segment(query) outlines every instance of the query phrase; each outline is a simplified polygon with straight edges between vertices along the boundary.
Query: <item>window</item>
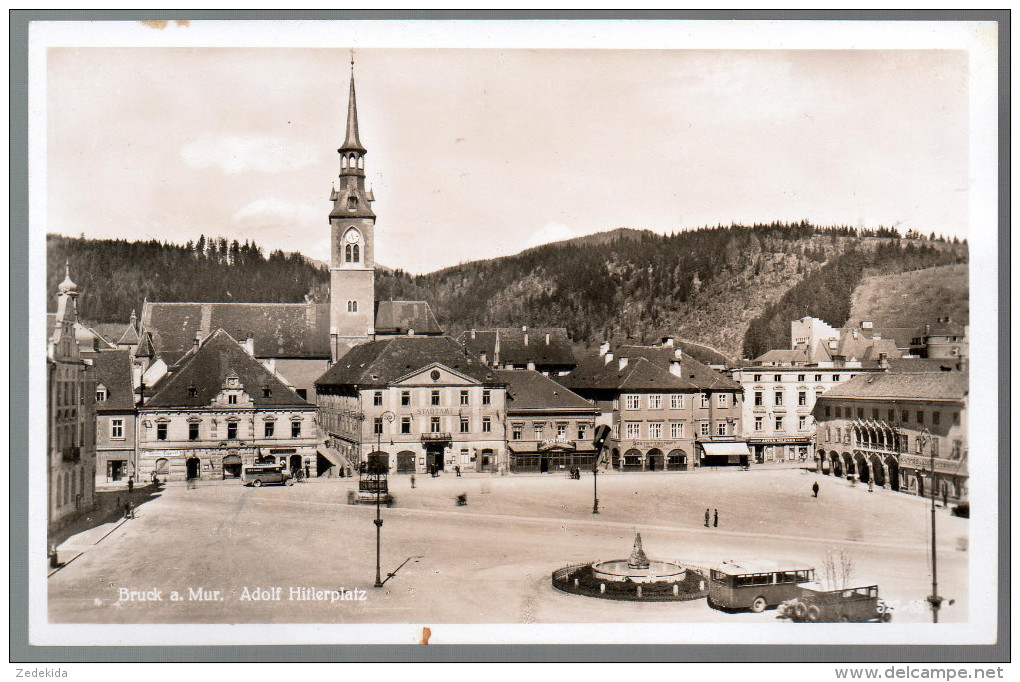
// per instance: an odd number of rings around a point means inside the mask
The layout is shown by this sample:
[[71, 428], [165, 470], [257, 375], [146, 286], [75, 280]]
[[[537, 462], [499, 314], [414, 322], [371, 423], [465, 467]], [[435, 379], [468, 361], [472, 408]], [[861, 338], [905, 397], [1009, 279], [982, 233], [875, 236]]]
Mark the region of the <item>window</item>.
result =
[[110, 426], [110, 437], [113, 439], [124, 439], [124, 419], [111, 419]]
[[410, 391], [401, 391], [400, 402], [401, 406], [410, 406], [411, 400]]
[[814, 380], [817, 382], [821, 382], [823, 379], [821, 374], [816, 374]]
[[227, 440], [237, 440], [238, 423], [236, 422], [228, 422], [227, 427]]
[[648, 424], [649, 432], [649, 439], [662, 439], [662, 423], [652, 422]]
[[557, 433], [557, 439], [565, 439], [566, 437], [567, 423], [557, 423], [556, 427]]
[[670, 396], [670, 405], [671, 409], [683, 409], [684, 405], [683, 398], [683, 394], [674, 394]]
[[406, 416], [401, 418], [401, 434], [411, 434], [411, 417]]
[[754, 431], [759, 432], [763, 430], [763, 417], [755, 417], [754, 424]]
[[272, 395], [272, 390], [267, 386], [266, 386], [262, 388], [262, 392], [263, 398], [270, 398]]
[[487, 389], [482, 391], [482, 405], [491, 405], [491, 391]]
[[620, 424], [617, 422], [613, 424], [613, 437], [617, 439], [619, 439], [620, 435]]
[[491, 433], [492, 429], [491, 418], [489, 417], [482, 417], [482, 433]]
[[156, 436], [157, 440], [163, 441], [167, 440], [167, 435], [168, 425], [165, 423], [157, 423], [157, 432]]
[[723, 436], [727, 435], [727, 426], [726, 422], [717, 422], [717, 436]]
[[521, 423], [514, 423], [512, 426], [512, 440], [521, 440], [523, 437], [523, 431], [524, 425]]
[[756, 382], [761, 382], [762, 380], [762, 375], [760, 374], [757, 374], [753, 375], [753, 381]]
[[469, 392], [466, 390], [461, 390], [459, 395], [460, 405], [469, 405]]
[[806, 379], [806, 375], [802, 374], [798, 375], [798, 381], [800, 382], [804, 382]]
[[199, 439], [199, 424], [194, 422], [193, 422], [188, 424], [188, 429], [189, 433], [188, 437], [190, 441], [195, 441]]
[[435, 433], [439, 433], [441, 430], [441, 417], [430, 417], [430, 432]]
[[271, 421], [265, 421], [264, 424], [264, 438], [272, 438], [275, 433], [275, 422]]
[[228, 395], [228, 404], [234, 405], [237, 404], [238, 400], [238, 396], [235, 394], [232, 394]]
[[612, 402], [612, 406], [614, 410], [620, 409], [619, 408], [619, 398], [613, 398]]
[[840, 376], [839, 374], [835, 374], [832, 376], [832, 380], [835, 382], [839, 382], [840, 380]]
[[383, 406], [383, 393], [380, 391], [375, 391], [373, 397], [373, 406]]
[[95, 402], [99, 403], [101, 402], [105, 402], [107, 396], [107, 392], [104, 386], [99, 386], [96, 390], [95, 398]]
[[806, 406], [807, 402], [807, 392], [803, 390], [798, 391], [798, 406]]
[[431, 405], [436, 406], [440, 405], [440, 390], [432, 390], [430, 396], [430, 401]]
[[916, 412], [917, 422], [919, 424], [924, 424], [924, 413], [921, 409]]
[[383, 420], [380, 416], [373, 419], [373, 434], [377, 435], [381, 435], [383, 432]]
[[774, 394], [774, 404], [777, 406], [783, 406], [783, 392], [777, 390]]
[[635, 410], [639, 409], [640, 405], [640, 395], [626, 395], [625, 400], [626, 410]]
[[798, 426], [799, 430], [803, 431], [807, 429], [807, 417], [802, 415], [803, 416], [799, 416], [798, 422]]
[[887, 412], [887, 419], [890, 423], [895, 421], [895, 410], [890, 408]]
[[872, 419], [877, 421], [879, 418], [879, 411], [877, 408], [873, 408], [872, 411]]
[[674, 439], [679, 439], [684, 437], [684, 429], [683, 431], [684, 424], [680, 422], [674, 422], [670, 424], [670, 437]]
[[461, 416], [459, 421], [460, 429], [460, 433], [468, 433], [470, 429], [470, 422], [467, 417]]
[[824, 408], [824, 414], [827, 418], [831, 416], [831, 410], [829, 405], [825, 405]]
[[587, 428], [585, 424], [578, 424], [577, 429], [578, 439], [583, 441], [586, 437], [586, 430]]
[[863, 408], [859, 407], [858, 407], [856, 411], [857, 413], [857, 418], [859, 419], [863, 419], [864, 417], [864, 412]]
[[700, 425], [700, 436], [710, 436], [710, 425], [706, 422], [702, 422]]
[[727, 403], [727, 396], [724, 392], [717, 395], [717, 406], [722, 407], [726, 407]]
[[544, 435], [544, 423], [539, 422], [535, 422], [533, 425], [535, 436], [535, 438], [539, 440], [543, 439]]
[[662, 408], [662, 395], [648, 395], [648, 408], [657, 410]]
[[783, 417], [776, 417], [775, 420], [775, 430], [778, 431], [782, 431], [783, 429]]
[[347, 311], [350, 313], [358, 313], [358, 301], [354, 300], [347, 301]]
[[627, 439], [636, 439], [640, 438], [640, 426], [641, 426], [639, 422], [628, 422], [625, 426], [625, 431]]
[[709, 402], [710, 398], [708, 394], [701, 394], [700, 399], [702, 409], [709, 407]]
[[763, 391], [754, 391], [754, 406], [763, 406]]
[[933, 425], [939, 425], [940, 421], [940, 412], [936, 411], [935, 410], [932, 414], [932, 421]]
[[291, 421], [291, 438], [301, 438], [301, 421]]
[[953, 415], [953, 425], [959, 426], [960, 422], [960, 413], [958, 412], [954, 412]]
[[901, 421], [905, 423], [909, 423], [909, 411], [907, 410], [903, 410], [901, 414]]

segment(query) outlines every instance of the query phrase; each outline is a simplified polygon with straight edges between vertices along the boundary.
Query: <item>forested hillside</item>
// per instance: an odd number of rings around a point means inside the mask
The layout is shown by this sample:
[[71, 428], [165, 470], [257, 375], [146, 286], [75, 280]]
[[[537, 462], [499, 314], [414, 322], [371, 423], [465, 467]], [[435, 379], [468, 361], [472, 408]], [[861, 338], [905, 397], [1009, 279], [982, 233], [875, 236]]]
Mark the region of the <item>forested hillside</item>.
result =
[[302, 255], [275, 251], [267, 257], [259, 246], [247, 241], [200, 238], [199, 242], [181, 245], [157, 241], [98, 240], [47, 235], [47, 285], [49, 310], [55, 309], [55, 292], [65, 273], [64, 262], [69, 262], [72, 278], [78, 285], [79, 296], [78, 307], [81, 318], [93, 322], [126, 322], [133, 308], [140, 313], [143, 300], [172, 302], [176, 301], [301, 302], [306, 294], [324, 302], [328, 297], [328, 275], [325, 269], [307, 261]]
[[[895, 273], [966, 261], [966, 245], [911, 233], [908, 240], [892, 230], [860, 231], [844, 227], [820, 228], [804, 223], [705, 228], [668, 235], [625, 229], [537, 247], [509, 257], [471, 262], [422, 275], [379, 269], [376, 274], [376, 299], [418, 299], [428, 301], [447, 332], [454, 335], [467, 328], [527, 326], [565, 326], [578, 346], [593, 346], [606, 339], [616, 342], [650, 342], [667, 333], [709, 345], [731, 356], [754, 356], [766, 349], [789, 345], [789, 321], [809, 314], [838, 326], [850, 315], [851, 295], [863, 275]], [[300, 255], [275, 252], [266, 257], [256, 244], [218, 239], [185, 244], [77, 239], [50, 235], [48, 241], [50, 306], [67, 257], [79, 287], [81, 317], [92, 322], [124, 322], [146, 297], [152, 301], [213, 301], [300, 302], [307, 296], [321, 302], [328, 298], [328, 270]]]

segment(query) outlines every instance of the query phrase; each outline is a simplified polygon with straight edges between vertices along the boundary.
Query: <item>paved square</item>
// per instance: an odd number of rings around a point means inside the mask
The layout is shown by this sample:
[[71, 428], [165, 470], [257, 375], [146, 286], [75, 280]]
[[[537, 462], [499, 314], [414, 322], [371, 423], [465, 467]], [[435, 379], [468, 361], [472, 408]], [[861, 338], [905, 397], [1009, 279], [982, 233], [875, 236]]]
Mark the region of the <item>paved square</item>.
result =
[[[382, 576], [409, 559], [381, 589], [375, 589], [375, 507], [347, 505], [347, 493], [357, 486], [351, 479], [312, 480], [290, 487], [247, 488], [235, 481], [200, 483], [195, 489], [173, 484], [136, 510], [138, 515], [48, 579], [50, 622], [129, 623], [338, 623], [776, 622], [775, 611], [730, 614], [709, 609], [704, 600], [681, 603], [612, 602], [564, 594], [550, 587], [550, 573], [567, 564], [629, 556], [635, 531], [640, 531], [648, 556], [702, 567], [728, 560], [762, 558], [799, 560], [820, 567], [827, 548], [845, 548], [855, 561], [858, 579], [879, 584], [883, 598], [901, 602], [894, 622], [931, 622], [927, 608], [908, 608], [930, 593], [929, 502], [916, 497], [858, 486], [797, 469], [608, 475], [598, 477], [601, 514], [592, 516], [592, 477], [576, 481], [562, 475], [419, 477], [413, 491], [407, 475], [390, 478], [396, 505], [382, 509]], [[940, 612], [940, 622], [967, 621], [968, 521], [938, 509], [940, 594], [956, 601]], [[719, 509], [719, 528], [704, 528], [705, 508]], [[131, 591], [160, 600], [128, 600]], [[454, 497], [467, 494], [468, 506], [456, 507]], [[342, 587], [350, 593], [331, 601], [330, 594]], [[809, 487], [817, 479], [822, 489], [814, 499]]]

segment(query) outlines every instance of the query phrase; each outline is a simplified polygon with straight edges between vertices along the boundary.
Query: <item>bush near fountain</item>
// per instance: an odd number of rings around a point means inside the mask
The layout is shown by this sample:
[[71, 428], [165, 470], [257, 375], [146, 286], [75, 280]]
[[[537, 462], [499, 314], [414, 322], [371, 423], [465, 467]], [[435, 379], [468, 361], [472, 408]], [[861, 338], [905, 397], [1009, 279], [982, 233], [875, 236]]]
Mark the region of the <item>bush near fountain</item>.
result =
[[661, 561], [650, 561], [645, 555], [642, 548], [640, 534], [636, 535], [633, 553], [628, 560], [614, 560], [593, 562], [559, 569], [552, 574], [552, 587], [564, 592], [605, 599], [635, 601], [684, 601], [702, 598], [707, 595], [707, 580], [701, 573], [673, 562]]

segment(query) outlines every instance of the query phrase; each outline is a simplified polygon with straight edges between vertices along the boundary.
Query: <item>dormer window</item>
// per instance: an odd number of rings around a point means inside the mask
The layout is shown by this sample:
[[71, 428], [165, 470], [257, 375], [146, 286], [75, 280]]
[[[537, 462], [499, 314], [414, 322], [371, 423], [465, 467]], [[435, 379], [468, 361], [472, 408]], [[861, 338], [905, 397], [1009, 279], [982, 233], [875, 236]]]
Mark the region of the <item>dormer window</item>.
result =
[[95, 402], [100, 403], [105, 402], [107, 398], [107, 389], [101, 384], [96, 387]]
[[263, 398], [270, 398], [272, 395], [272, 390], [268, 386], [264, 386], [262, 389]]
[[188, 390], [187, 388], [187, 393], [189, 397], [196, 397], [197, 395], [197, 388], [193, 385], [189, 385]]

